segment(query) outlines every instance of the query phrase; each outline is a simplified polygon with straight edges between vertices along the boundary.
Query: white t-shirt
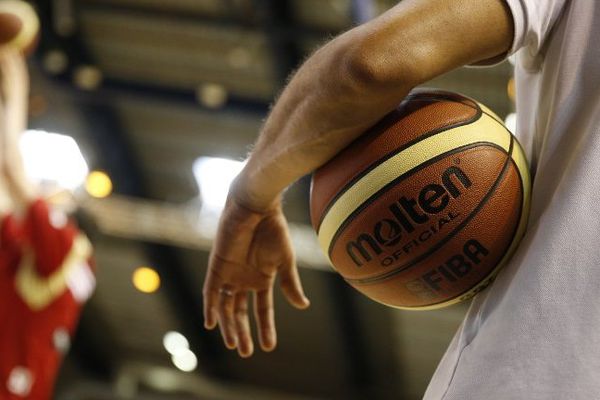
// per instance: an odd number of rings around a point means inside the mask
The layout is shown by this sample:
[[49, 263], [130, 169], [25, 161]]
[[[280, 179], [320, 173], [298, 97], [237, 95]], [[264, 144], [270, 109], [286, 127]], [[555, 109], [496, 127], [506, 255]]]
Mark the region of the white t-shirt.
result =
[[600, 399], [600, 0], [507, 0], [515, 20], [515, 36], [513, 52], [517, 51], [517, 134], [527, 153], [535, 177], [528, 230], [517, 252], [488, 290], [476, 297], [467, 315], [440, 364], [425, 395], [426, 400], [569, 399]]

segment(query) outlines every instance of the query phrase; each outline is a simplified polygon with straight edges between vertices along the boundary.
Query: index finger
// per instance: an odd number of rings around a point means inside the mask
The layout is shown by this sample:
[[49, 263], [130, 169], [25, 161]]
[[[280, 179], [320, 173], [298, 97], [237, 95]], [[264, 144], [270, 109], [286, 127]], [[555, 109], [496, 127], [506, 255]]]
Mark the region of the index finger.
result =
[[215, 329], [217, 321], [215, 307], [217, 303], [218, 296], [218, 292], [214, 290], [210, 290], [204, 293], [204, 303], [203, 307], [204, 321], [204, 325], [206, 329]]
[[203, 306], [204, 322], [205, 328], [210, 329], [215, 329], [217, 322], [216, 308], [218, 303], [219, 293], [219, 288], [214, 279], [211, 270], [209, 269], [204, 285], [203, 292]]

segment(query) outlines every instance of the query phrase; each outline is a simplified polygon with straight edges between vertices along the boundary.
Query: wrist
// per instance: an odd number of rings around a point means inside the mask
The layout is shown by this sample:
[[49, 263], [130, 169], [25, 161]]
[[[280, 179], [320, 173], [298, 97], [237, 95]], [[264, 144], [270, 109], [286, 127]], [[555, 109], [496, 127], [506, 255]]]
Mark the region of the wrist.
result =
[[253, 213], [264, 214], [281, 208], [281, 193], [271, 193], [267, 190], [261, 190], [260, 186], [251, 183], [249, 178], [245, 175], [244, 171], [235, 178], [230, 187], [228, 197], [228, 202], [233, 202], [238, 206], [243, 208]]

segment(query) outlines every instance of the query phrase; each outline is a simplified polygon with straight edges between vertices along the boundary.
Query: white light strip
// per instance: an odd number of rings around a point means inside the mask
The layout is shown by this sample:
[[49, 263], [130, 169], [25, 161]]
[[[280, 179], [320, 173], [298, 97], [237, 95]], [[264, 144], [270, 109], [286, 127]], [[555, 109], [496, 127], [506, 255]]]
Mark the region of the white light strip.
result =
[[516, 133], [517, 121], [517, 114], [515, 113], [511, 113], [506, 116], [505, 120], [505, 124], [509, 131], [514, 134]]
[[73, 138], [65, 135], [36, 130], [28, 130], [22, 134], [19, 144], [26, 172], [30, 178], [39, 183], [53, 183], [64, 189], [73, 190], [82, 185], [89, 171], [88, 166], [77, 144]]
[[175, 331], [168, 331], [163, 338], [163, 346], [171, 355], [175, 355], [186, 352], [189, 348], [189, 343], [186, 337], [180, 333]]
[[200, 193], [202, 201], [202, 211], [219, 212], [223, 209], [231, 183], [241, 171], [245, 164], [245, 162], [231, 160], [223, 158], [207, 157], [200, 157], [194, 162], [193, 171]]
[[190, 372], [196, 369], [198, 362], [196, 355], [189, 349], [184, 352], [172, 355], [171, 359], [176, 368], [182, 371], [186, 372]]

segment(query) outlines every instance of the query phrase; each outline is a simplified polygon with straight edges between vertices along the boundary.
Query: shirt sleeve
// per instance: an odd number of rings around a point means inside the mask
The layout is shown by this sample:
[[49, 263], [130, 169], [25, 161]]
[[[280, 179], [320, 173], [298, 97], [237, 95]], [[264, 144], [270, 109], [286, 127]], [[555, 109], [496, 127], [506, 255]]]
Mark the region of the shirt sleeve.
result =
[[514, 22], [514, 38], [510, 53], [511, 55], [522, 48], [528, 48], [529, 53], [533, 56], [537, 55], [543, 47], [545, 42], [569, 0], [505, 0], [512, 13]]

